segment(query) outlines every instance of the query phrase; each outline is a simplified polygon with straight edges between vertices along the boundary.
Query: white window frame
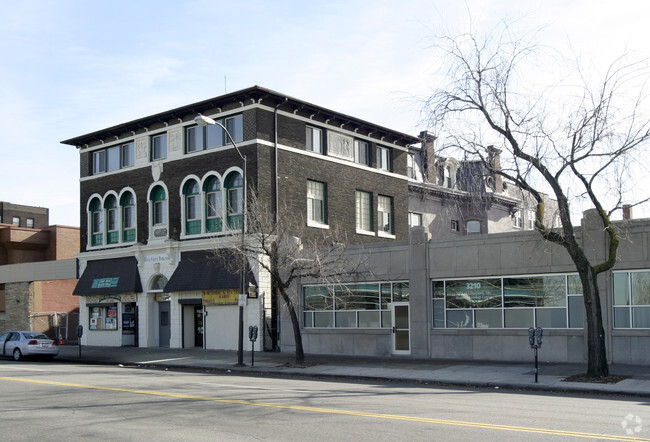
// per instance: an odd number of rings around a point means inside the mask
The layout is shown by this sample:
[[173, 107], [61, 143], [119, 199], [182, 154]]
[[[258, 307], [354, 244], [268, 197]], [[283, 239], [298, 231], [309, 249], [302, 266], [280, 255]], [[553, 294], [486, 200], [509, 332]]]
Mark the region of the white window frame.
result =
[[409, 227], [422, 226], [422, 215], [421, 213], [409, 212]]
[[386, 171], [390, 171], [390, 149], [385, 147], [377, 146], [376, 150], [377, 160], [377, 168]]
[[167, 158], [168, 150], [168, 141], [166, 132], [161, 134], [153, 135], [151, 138], [151, 160], [154, 161], [162, 160]]
[[395, 238], [394, 229], [393, 198], [385, 195], [378, 195], [377, 213], [378, 215], [377, 220], [378, 236], [390, 238]]
[[375, 235], [372, 217], [373, 212], [372, 193], [358, 190], [355, 191], [356, 233], [361, 234], [374, 236]]
[[318, 128], [311, 126], [306, 126], [306, 150], [317, 153], [322, 154], [322, 130]]
[[107, 150], [103, 149], [98, 151], [93, 152], [93, 175], [94, 175], [106, 172], [106, 151]]
[[408, 155], [407, 153], [407, 178], [414, 180], [416, 179], [415, 166], [416, 163], [414, 154], [409, 153]]
[[307, 180], [307, 225], [312, 227], [327, 228], [326, 199], [326, 187], [324, 182], [312, 180]]
[[369, 165], [369, 143], [364, 141], [354, 139], [354, 162], [360, 164], [365, 165]]
[[531, 210], [527, 210], [527, 230], [533, 230], [534, 228], [536, 215], [535, 211]]
[[520, 229], [523, 228], [523, 212], [520, 210], [518, 210], [514, 213], [513, 218], [513, 226]]

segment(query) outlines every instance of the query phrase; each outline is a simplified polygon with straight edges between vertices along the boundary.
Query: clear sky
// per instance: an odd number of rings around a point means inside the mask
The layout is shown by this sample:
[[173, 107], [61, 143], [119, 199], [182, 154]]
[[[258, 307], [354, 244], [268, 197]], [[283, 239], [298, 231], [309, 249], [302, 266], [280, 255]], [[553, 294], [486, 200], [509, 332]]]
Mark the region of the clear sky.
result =
[[446, 32], [467, 29], [469, 21], [478, 26], [522, 17], [531, 28], [546, 26], [540, 36], [545, 44], [571, 51], [597, 64], [608, 62], [625, 51], [650, 58], [650, 1], [555, 0], [400, 0], [295, 1], [155, 0], [41, 0], [19, 1], [0, 0], [0, 201], [50, 208], [50, 223], [79, 226], [79, 167], [77, 150], [60, 141], [165, 110], [257, 85], [413, 135], [427, 128], [421, 123], [419, 99], [425, 98], [435, 86], [434, 72], [439, 68], [431, 47], [433, 38]]

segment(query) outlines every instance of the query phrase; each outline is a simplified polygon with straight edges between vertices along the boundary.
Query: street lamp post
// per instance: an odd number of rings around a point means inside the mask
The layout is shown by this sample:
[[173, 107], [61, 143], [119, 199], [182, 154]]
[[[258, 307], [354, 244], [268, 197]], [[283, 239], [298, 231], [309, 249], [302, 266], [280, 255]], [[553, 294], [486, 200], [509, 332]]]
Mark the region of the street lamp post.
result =
[[[236, 150], [242, 161], [243, 165], [242, 177], [243, 181], [241, 231], [241, 250], [242, 258], [240, 278], [240, 295], [247, 295], [246, 286], [246, 256], [244, 252], [245, 248], [245, 220], [247, 188], [246, 163], [246, 156], [242, 154], [232, 136], [225, 126], [221, 123], [211, 118], [199, 114], [194, 120], [198, 126], [216, 125], [221, 127], [227, 136], [230, 142]], [[239, 302], [239, 315], [238, 346], [237, 357], [238, 359], [237, 366], [244, 366], [243, 357], [244, 325], [243, 316], [244, 307]]]

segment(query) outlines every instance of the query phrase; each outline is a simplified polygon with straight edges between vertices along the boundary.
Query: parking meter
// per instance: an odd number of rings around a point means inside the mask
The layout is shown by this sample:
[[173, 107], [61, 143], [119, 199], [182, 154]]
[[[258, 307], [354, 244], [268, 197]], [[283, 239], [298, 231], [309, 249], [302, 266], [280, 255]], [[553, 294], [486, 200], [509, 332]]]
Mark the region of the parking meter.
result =
[[83, 334], [83, 325], [81, 324], [80, 323], [77, 327], [78, 344], [79, 358], [81, 358], [81, 338]]
[[536, 332], [537, 347], [541, 347], [542, 344], [543, 330], [541, 327], [537, 327]]
[[251, 355], [252, 359], [251, 364], [252, 368], [254, 365], [254, 343], [256, 340], [258, 336], [258, 327], [256, 326], [249, 326], [249, 340], [251, 341], [252, 351]]
[[542, 347], [543, 333], [543, 329], [540, 327], [535, 328], [531, 327], [528, 330], [529, 343], [532, 349], [534, 349], [535, 365], [535, 382], [538, 383], [538, 349]]
[[529, 343], [532, 349], [533, 347], [534, 349], [535, 341], [535, 329], [531, 327], [528, 330], [529, 339]]
[[249, 326], [249, 340], [253, 341], [252, 342], [256, 341], [256, 340], [258, 336], [258, 327], [256, 326]]

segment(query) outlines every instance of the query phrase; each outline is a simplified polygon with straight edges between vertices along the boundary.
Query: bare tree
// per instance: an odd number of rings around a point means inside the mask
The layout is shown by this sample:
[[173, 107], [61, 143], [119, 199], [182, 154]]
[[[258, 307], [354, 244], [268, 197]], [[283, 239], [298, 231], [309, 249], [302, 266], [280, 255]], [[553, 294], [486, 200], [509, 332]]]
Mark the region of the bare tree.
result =
[[258, 266], [270, 275], [274, 292], [278, 299], [282, 299], [291, 320], [295, 344], [295, 362], [298, 366], [304, 363], [305, 358], [298, 314], [300, 303], [300, 294], [291, 287], [296, 281], [307, 280], [326, 282], [338, 281], [340, 277], [359, 273], [364, 261], [361, 255], [352, 256], [346, 252], [347, 240], [335, 222], [330, 223], [329, 229], [307, 229], [307, 223], [302, 217], [284, 208], [275, 213], [271, 206], [252, 191], [248, 198], [246, 213], [247, 231], [242, 241], [242, 232], [234, 233], [233, 240], [229, 245], [232, 249], [215, 248], [215, 255], [225, 258], [221, 261], [235, 271], [240, 271], [245, 261], [240, 259], [232, 259], [231, 250], [240, 256], [245, 256], [247, 261]]
[[[625, 181], [635, 159], [642, 159], [650, 137], [650, 122], [643, 114], [644, 97], [642, 84], [637, 81], [646, 72], [642, 63], [627, 63], [625, 58], [616, 60], [594, 87], [582, 70], [578, 68], [575, 83], [559, 82], [546, 89], [535, 92], [532, 81], [536, 73], [525, 67], [540, 66], [540, 57], [546, 55], [546, 49], [535, 45], [533, 39], [511, 37], [509, 25], [505, 24], [486, 36], [480, 37], [473, 33], [443, 38], [437, 46], [443, 53], [448, 85], [435, 91], [427, 101], [425, 108], [431, 122], [441, 134], [446, 134], [447, 144], [481, 160], [490, 171], [501, 175], [532, 195], [537, 203], [535, 228], [545, 240], [558, 244], [566, 249], [576, 267], [583, 287], [588, 343], [588, 376], [605, 377], [609, 372], [606, 354], [601, 304], [597, 276], [615, 265], [619, 239], [610, 217], [628, 197]], [[576, 197], [596, 211], [609, 240], [608, 256], [595, 264], [582, 247], [575, 234], [570, 203]], [[561, 228], [554, 228], [546, 222], [542, 189], [548, 189], [557, 201]], [[495, 139], [501, 149], [500, 167], [494, 167], [486, 141], [487, 136]], [[632, 205], [648, 200], [646, 187], [644, 193]], [[562, 101], [552, 101], [557, 95]]]

